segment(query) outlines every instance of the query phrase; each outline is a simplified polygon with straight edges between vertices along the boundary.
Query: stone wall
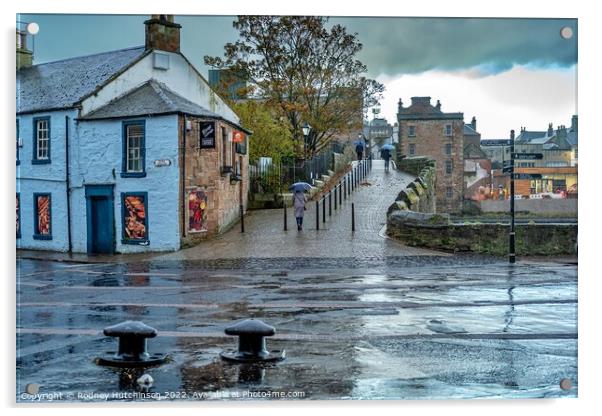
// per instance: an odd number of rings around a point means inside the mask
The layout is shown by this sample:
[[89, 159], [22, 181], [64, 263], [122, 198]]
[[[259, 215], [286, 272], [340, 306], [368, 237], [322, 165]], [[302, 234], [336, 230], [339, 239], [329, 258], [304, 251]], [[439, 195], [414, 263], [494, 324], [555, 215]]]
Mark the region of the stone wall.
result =
[[[185, 224], [180, 224], [185, 228], [182, 233], [182, 244], [187, 246], [225, 231], [235, 224], [239, 219], [241, 201], [245, 212], [247, 208], [247, 196], [249, 187], [248, 162], [248, 154], [243, 155], [235, 152], [235, 145], [231, 141], [232, 128], [229, 124], [215, 121], [216, 130], [215, 147], [209, 149], [205, 148], [201, 149], [199, 145], [199, 119], [188, 117], [192, 128], [186, 132], [185, 161], [185, 187], [183, 195], [180, 183], [180, 196], [185, 195], [186, 200], [182, 201], [181, 208], [188, 211], [187, 199], [190, 192], [201, 191], [207, 195], [206, 218], [206, 227], [201, 231], [189, 229], [188, 224], [189, 213], [185, 211]], [[241, 164], [242, 181], [234, 180], [234, 173], [222, 173], [221, 168], [226, 165], [235, 167], [237, 161]], [[225, 128], [228, 138], [225, 142], [222, 138], [222, 128]], [[184, 127], [184, 118], [180, 117], [179, 124], [181, 133]], [[185, 146], [180, 133], [180, 150]]]
[[387, 216], [392, 212], [398, 210], [408, 210], [426, 213], [433, 213], [436, 209], [435, 183], [436, 179], [435, 162], [430, 159], [421, 157], [416, 158], [402, 159], [397, 169], [414, 174], [418, 177], [397, 194], [395, 201], [388, 209]]
[[[509, 228], [508, 224], [450, 224], [448, 215], [434, 214], [429, 214], [398, 210], [391, 213], [387, 220], [387, 234], [407, 245], [450, 251], [467, 251], [497, 255], [504, 255], [508, 254]], [[577, 224], [521, 224], [516, 226], [516, 254], [521, 256], [530, 255], [547, 255], [576, 254], [577, 232]]]

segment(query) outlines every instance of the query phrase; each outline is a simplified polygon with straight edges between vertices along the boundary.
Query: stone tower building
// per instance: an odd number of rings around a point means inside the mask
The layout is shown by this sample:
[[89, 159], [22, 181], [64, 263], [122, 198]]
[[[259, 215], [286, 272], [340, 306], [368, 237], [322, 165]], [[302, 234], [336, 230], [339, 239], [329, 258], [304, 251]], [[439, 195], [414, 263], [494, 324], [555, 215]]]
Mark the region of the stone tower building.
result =
[[401, 154], [409, 158], [416, 156], [428, 156], [436, 161], [436, 206], [438, 212], [445, 212], [456, 213], [461, 211], [464, 191], [463, 170], [464, 129], [463, 112], [446, 113], [441, 111], [441, 105], [438, 100], [435, 106], [431, 105], [431, 97], [412, 97], [412, 102], [410, 106], [404, 108], [401, 98], [398, 103], [399, 143], [401, 150]]

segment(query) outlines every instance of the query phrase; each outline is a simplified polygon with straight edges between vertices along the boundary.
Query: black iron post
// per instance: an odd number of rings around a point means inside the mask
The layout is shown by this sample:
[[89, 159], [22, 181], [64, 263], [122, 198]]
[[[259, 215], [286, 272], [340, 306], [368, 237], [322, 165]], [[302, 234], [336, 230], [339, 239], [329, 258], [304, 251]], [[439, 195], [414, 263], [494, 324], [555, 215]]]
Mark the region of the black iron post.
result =
[[328, 206], [329, 214], [330, 217], [332, 214], [332, 191], [330, 191], [328, 195], [329, 202]]
[[343, 188], [344, 198], [346, 201], [347, 197], [347, 185], [346, 176], [344, 176], [343, 179]]
[[516, 259], [515, 246], [515, 193], [514, 170], [515, 133], [512, 129], [510, 136], [511, 142], [510, 146], [511, 154], [510, 182], [510, 205], [511, 221], [509, 237], [509, 263], [514, 264]]
[[319, 230], [319, 216], [320, 218], [319, 211], [319, 201], [317, 200], [315, 201], [316, 213], [316, 230]]
[[244, 223], [244, 211], [243, 206], [244, 205], [240, 204], [240, 213], [241, 229], [241, 233], [243, 233], [245, 232]]
[[351, 214], [352, 218], [351, 217], [352, 223], [352, 232], [356, 231], [355, 230], [355, 214], [354, 203], [352, 202], [351, 210]]
[[326, 199], [325, 195], [322, 199], [322, 222], [325, 223], [326, 221]]
[[354, 169], [352, 169], [350, 173], [351, 175], [351, 188], [353, 192], [355, 189], [355, 182], [354, 173]]
[[287, 231], [287, 209], [286, 202], [283, 196], [283, 201], [284, 219], [284, 231]]
[[337, 186], [335, 186], [334, 189], [334, 209], [337, 210]]
[[339, 184], [339, 205], [342, 206], [342, 185], [340, 181]]

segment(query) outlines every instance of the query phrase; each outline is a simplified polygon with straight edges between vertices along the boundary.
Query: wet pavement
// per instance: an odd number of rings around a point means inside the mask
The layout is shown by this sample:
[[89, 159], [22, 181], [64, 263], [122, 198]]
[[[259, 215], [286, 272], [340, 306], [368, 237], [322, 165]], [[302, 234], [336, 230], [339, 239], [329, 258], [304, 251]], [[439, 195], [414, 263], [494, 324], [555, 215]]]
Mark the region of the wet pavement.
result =
[[[289, 210], [289, 231], [282, 231], [282, 210], [253, 211], [245, 221], [245, 234], [236, 227], [212, 241], [175, 253], [129, 256], [45, 260], [43, 256], [17, 258], [17, 402], [44, 401], [77, 402], [187, 400], [424, 399], [576, 397], [578, 388], [577, 367], [577, 265], [533, 259], [509, 266], [505, 259], [479, 255], [454, 255], [404, 246], [383, 236], [384, 213], [397, 193], [412, 177], [393, 170], [386, 174], [376, 160], [367, 182], [315, 230], [315, 205], [308, 205], [304, 230], [298, 233]], [[117, 348], [117, 340], [102, 335], [103, 328], [127, 320], [140, 320], [160, 331], [157, 337], [148, 340], [149, 353], [168, 353], [170, 362], [148, 370], [124, 371], [96, 365], [94, 359]], [[276, 335], [267, 339], [268, 350], [286, 350], [286, 360], [271, 365], [237, 365], [220, 361], [219, 353], [236, 348], [237, 340], [224, 334], [225, 327], [252, 316], [276, 327]], [[142, 387], [135, 381], [145, 372], [155, 380], [151, 387]], [[350, 200], [355, 201], [357, 232], [351, 233]], [[564, 391], [558, 385], [565, 378], [572, 382], [572, 389]]]
[[[495, 259], [460, 257], [455, 265], [448, 256], [417, 256], [408, 262], [349, 268], [344, 259], [338, 268], [291, 268], [265, 272], [258, 269], [203, 268], [203, 263], [158, 260], [135, 264], [99, 264], [79, 265], [19, 260], [17, 334], [17, 401], [26, 402], [44, 397], [23, 394], [28, 383], [40, 384], [39, 393], [58, 401], [148, 400], [349, 399], [409, 399], [575, 397], [577, 393], [577, 273], [576, 266], [545, 263], [519, 263], [513, 267]], [[126, 320], [140, 320], [160, 330], [158, 337], [148, 341], [149, 352], [168, 352], [171, 362], [145, 371], [155, 379], [150, 390], [134, 383], [142, 371], [129, 373], [95, 365], [94, 358], [116, 349], [116, 340], [102, 336], [102, 328]], [[237, 347], [236, 339], [223, 334], [226, 326], [252, 316], [276, 327], [276, 336], [267, 339], [268, 349], [286, 350], [287, 359], [272, 365], [234, 365], [220, 361], [219, 352]], [[570, 391], [560, 390], [559, 383], [565, 377], [574, 384]]]
[[[319, 203], [319, 230], [316, 226], [316, 209], [315, 202], [311, 201], [306, 205], [303, 230], [299, 232], [296, 228], [293, 208], [289, 208], [287, 212], [288, 231], [284, 231], [284, 213], [282, 209], [250, 211], [245, 218], [245, 232], [241, 234], [239, 224], [224, 234], [194, 247], [167, 254], [158, 258], [168, 260], [177, 260], [271, 258], [311, 257], [316, 258], [385, 258], [389, 256], [412, 256], [440, 254], [431, 250], [406, 246], [385, 236], [386, 210], [394, 201], [399, 192], [416, 177], [393, 169], [385, 173], [383, 160], [375, 160], [371, 171], [362, 183], [335, 208], [334, 193], [332, 201], [326, 200], [326, 210]], [[351, 203], [355, 204], [355, 218], [356, 230], [352, 233], [351, 218]], [[326, 222], [322, 221], [324, 210], [326, 214]]]

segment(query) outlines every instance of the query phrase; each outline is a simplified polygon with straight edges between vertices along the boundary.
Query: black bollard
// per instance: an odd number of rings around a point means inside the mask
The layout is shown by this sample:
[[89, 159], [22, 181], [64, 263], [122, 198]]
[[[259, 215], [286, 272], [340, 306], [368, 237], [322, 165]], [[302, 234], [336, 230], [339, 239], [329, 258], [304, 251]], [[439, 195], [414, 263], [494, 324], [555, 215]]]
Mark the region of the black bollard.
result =
[[342, 206], [342, 185], [340, 181], [339, 184], [339, 205]]
[[320, 218], [319, 211], [319, 201], [317, 200], [315, 201], [316, 213], [316, 230], [319, 230], [319, 216]]
[[125, 368], [147, 367], [161, 364], [165, 362], [167, 358], [165, 354], [149, 354], [147, 351], [147, 338], [154, 338], [157, 334], [157, 330], [139, 321], [127, 321], [105, 328], [103, 332], [105, 336], [118, 337], [118, 352], [110, 352], [96, 359], [97, 365]]
[[352, 203], [351, 211], [352, 221], [352, 232], [356, 231], [355, 230], [355, 214], [354, 203]]
[[328, 195], [329, 202], [328, 206], [329, 212], [329, 216], [333, 215], [332, 214], [332, 191], [330, 191]]
[[326, 221], [326, 199], [325, 195], [322, 199], [322, 222], [325, 223]]
[[284, 218], [284, 231], [287, 231], [287, 210], [286, 203], [283, 197]]
[[343, 177], [343, 190], [344, 198], [346, 201], [347, 197], [347, 186], [346, 177]]
[[245, 232], [244, 223], [244, 209], [242, 203], [240, 206], [240, 213], [241, 229], [241, 233], [243, 233]]
[[265, 337], [272, 336], [275, 334], [275, 328], [255, 319], [248, 319], [228, 327], [225, 330], [225, 334], [239, 337], [238, 351], [225, 351], [220, 354], [221, 358], [228, 361], [241, 362], [260, 362], [279, 361], [285, 359], [285, 351], [277, 351], [269, 352], [266, 347]]
[[337, 210], [337, 186], [335, 186], [334, 189], [334, 209]]

